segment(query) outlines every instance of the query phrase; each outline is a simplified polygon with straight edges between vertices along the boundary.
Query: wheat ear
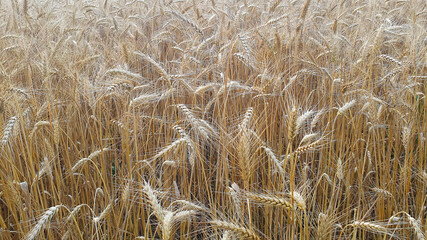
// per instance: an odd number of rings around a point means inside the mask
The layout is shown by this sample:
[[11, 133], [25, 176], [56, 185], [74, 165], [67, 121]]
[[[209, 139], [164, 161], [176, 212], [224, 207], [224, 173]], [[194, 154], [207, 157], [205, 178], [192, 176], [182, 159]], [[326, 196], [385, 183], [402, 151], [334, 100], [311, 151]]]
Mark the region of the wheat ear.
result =
[[291, 144], [295, 136], [294, 134], [296, 129], [297, 111], [297, 110], [294, 106], [288, 116], [287, 131], [289, 144], [290, 142]]
[[57, 206], [50, 207], [43, 215], [39, 220], [35, 226], [27, 233], [23, 239], [26, 240], [31, 240], [36, 239], [43, 227], [47, 225], [55, 214], [57, 213], [59, 208], [64, 206], [62, 205], [55, 205]]
[[149, 56], [143, 53], [139, 52], [134, 52], [134, 54], [141, 57], [145, 60], [152, 64], [159, 73], [161, 75], [166, 79], [171, 87], [172, 87], [171, 77], [170, 76], [158, 63]]
[[87, 158], [83, 158], [78, 161], [72, 168], [71, 171], [74, 172], [75, 172], [88, 161], [92, 161], [95, 157], [100, 156], [103, 152], [111, 150], [108, 148], [103, 148], [102, 150], [98, 150], [91, 153]]
[[284, 198], [276, 196], [260, 194], [250, 193], [252, 192], [246, 192], [245, 195], [250, 199], [253, 201], [260, 203], [269, 205], [274, 206], [283, 207], [289, 209], [291, 209], [292, 208], [290, 203], [289, 202], [289, 201]]
[[14, 116], [10, 118], [7, 124], [5, 130], [4, 128], [3, 136], [1, 141], [1, 145], [4, 146], [7, 144], [9, 139], [12, 134], [14, 128], [17, 122], [18, 117], [16, 116]]
[[258, 240], [260, 239], [256, 233], [252, 230], [235, 224], [228, 222], [218, 220], [215, 220], [208, 222], [212, 225], [218, 228], [219, 228], [232, 231], [233, 232], [238, 235], [244, 239], [251, 239]]
[[359, 221], [354, 221], [353, 223], [348, 226], [350, 226], [354, 228], [359, 228], [368, 231], [376, 233], [387, 233], [388, 231], [388, 229], [382, 226], [371, 222]]

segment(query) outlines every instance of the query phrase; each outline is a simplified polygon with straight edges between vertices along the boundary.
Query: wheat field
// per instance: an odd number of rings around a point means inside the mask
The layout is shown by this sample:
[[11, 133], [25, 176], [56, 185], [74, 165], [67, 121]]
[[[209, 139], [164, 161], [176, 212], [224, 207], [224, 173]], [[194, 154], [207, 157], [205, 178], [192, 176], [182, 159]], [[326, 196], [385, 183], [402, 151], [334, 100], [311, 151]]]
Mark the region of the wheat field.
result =
[[0, 7], [0, 239], [163, 239], [354, 239], [425, 239], [427, 234], [427, 106], [425, 102], [427, 74], [427, 2], [423, 0], [273, 0], [2, 0]]

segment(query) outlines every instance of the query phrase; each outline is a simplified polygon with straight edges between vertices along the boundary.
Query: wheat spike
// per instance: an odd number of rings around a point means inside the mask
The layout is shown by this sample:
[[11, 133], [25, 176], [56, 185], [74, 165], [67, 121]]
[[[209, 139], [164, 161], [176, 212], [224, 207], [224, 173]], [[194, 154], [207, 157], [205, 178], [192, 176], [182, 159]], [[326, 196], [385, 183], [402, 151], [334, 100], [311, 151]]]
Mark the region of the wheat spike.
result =
[[108, 151], [111, 149], [107, 148], [103, 148], [103, 149], [92, 152], [87, 158], [83, 158], [81, 159], [72, 167], [71, 172], [75, 172], [88, 161], [92, 161], [95, 157], [97, 157], [106, 151]]
[[208, 140], [212, 138], [216, 138], [218, 135], [218, 133], [210, 124], [203, 120], [195, 117], [193, 113], [183, 104], [178, 104], [177, 106], [184, 114], [189, 121], [193, 128], [197, 130], [198, 134], [202, 136], [204, 140]]
[[379, 82], [381, 83], [388, 80], [392, 78], [398, 74], [402, 72], [402, 68], [400, 67], [399, 67], [395, 69], [390, 72], [381, 78]]
[[291, 209], [292, 208], [290, 203], [289, 202], [289, 201], [284, 198], [279, 197], [270, 195], [257, 194], [248, 192], [244, 194], [250, 199], [259, 203], [261, 203], [274, 206], [283, 207], [289, 209]]
[[158, 201], [156, 196], [154, 193], [154, 192], [149, 183], [145, 183], [143, 189], [144, 193], [147, 195], [148, 199], [149, 202], [153, 210], [156, 217], [161, 221], [163, 220], [165, 216], [165, 212], [162, 207]]
[[239, 134], [239, 138], [237, 144], [237, 151], [239, 167], [240, 167], [242, 174], [242, 178], [245, 183], [245, 184], [249, 184], [250, 178], [252, 171], [253, 167], [252, 160], [253, 160], [251, 152], [251, 147], [249, 135], [247, 131], [243, 129]]
[[112, 203], [109, 203], [101, 213], [99, 216], [93, 218], [93, 222], [96, 224], [98, 223], [106, 217], [112, 210]]
[[12, 116], [7, 123], [5, 130], [4, 128], [3, 136], [1, 142], [2, 146], [4, 147], [8, 142], [10, 137], [12, 136], [13, 130], [17, 122], [18, 117], [16, 116]]
[[131, 101], [129, 105], [129, 108], [136, 108], [142, 105], [144, 105], [149, 104], [149, 103], [158, 99], [159, 99], [159, 95], [157, 94], [145, 94], [131, 100]]
[[57, 120], [53, 122], [54, 134], [54, 140], [55, 146], [58, 146], [59, 145], [60, 137], [60, 130], [59, 121]]
[[178, 12], [176, 11], [171, 11], [172, 14], [185, 22], [195, 29], [197, 33], [199, 33], [202, 37], [204, 36], [203, 32], [199, 26], [195, 23]]
[[228, 189], [231, 195], [234, 207], [234, 209], [237, 214], [236, 213], [237, 217], [236, 220], [239, 221], [243, 219], [242, 211], [241, 206], [241, 200], [238, 195], [238, 194], [240, 191], [240, 189], [236, 183], [233, 183]]
[[295, 202], [297, 204], [298, 208], [302, 209], [300, 210], [305, 210], [306, 208], [306, 202], [302, 195], [298, 192], [297, 191], [293, 191], [293, 192], [288, 194]]
[[186, 144], [189, 150], [189, 162], [192, 168], [195, 166], [196, 157], [197, 157], [196, 153], [196, 149], [195, 144], [187, 134], [182, 128], [178, 126], [174, 126], [174, 127], [185, 141]]
[[409, 223], [412, 227], [414, 229], [417, 240], [423, 240], [425, 239], [425, 235], [424, 234], [420, 227], [421, 226], [421, 222], [418, 220], [417, 220], [408, 214], [406, 213], [404, 214], [407, 216]]
[[284, 174], [284, 170], [283, 170], [281, 161], [279, 161], [279, 160], [274, 153], [269, 147], [263, 146], [262, 148], [264, 149], [267, 154], [268, 158], [269, 156], [270, 161], [272, 161], [277, 170], [280, 174]]
[[25, 235], [23, 239], [26, 240], [30, 240], [37, 239], [37, 237], [42, 229], [44, 227], [49, 223], [53, 216], [57, 213], [59, 208], [64, 206], [60, 205], [55, 205], [57, 206], [50, 207], [42, 216], [34, 227]]
[[388, 55], [382, 54], [378, 57], [381, 59], [394, 63], [400, 66], [402, 65], [402, 62], [401, 62], [394, 58]]
[[295, 123], [293, 136], [297, 136], [302, 127], [307, 120], [312, 117], [315, 113], [314, 111], [310, 110], [299, 116], [297, 118]]
[[297, 109], [294, 107], [293, 107], [288, 116], [287, 128], [288, 136], [288, 141], [291, 143], [293, 140], [295, 136], [296, 125], [297, 115]]
[[135, 55], [139, 56], [153, 65], [159, 73], [161, 75], [167, 80], [170, 86], [172, 86], [171, 78], [169, 74], [154, 60], [149, 56], [143, 53], [139, 52], [134, 52]]
[[373, 187], [375, 188], [371, 188], [371, 190], [375, 192], [379, 197], [386, 198], [393, 198], [393, 194], [390, 192], [384, 189]]
[[30, 138], [33, 139], [34, 135], [38, 129], [44, 126], [50, 126], [51, 123], [48, 121], [38, 121], [34, 126], [30, 133]]
[[351, 108], [356, 105], [357, 101], [353, 99], [353, 100], [350, 101], [346, 103], [341, 107], [339, 108], [337, 113], [337, 117], [344, 114], [346, 112]]
[[81, 204], [77, 206], [73, 208], [73, 209], [70, 213], [66, 220], [67, 222], [71, 222], [76, 216], [80, 210], [84, 207], [88, 207], [91, 211], [92, 213], [92, 209], [88, 206], [90, 205], [85, 204]]
[[170, 240], [172, 236], [172, 230], [174, 218], [174, 214], [172, 211], [164, 210], [164, 215], [163, 219], [160, 219], [162, 224], [162, 240]]
[[216, 228], [221, 228], [226, 230], [230, 230], [244, 239], [251, 239], [258, 240], [260, 239], [256, 233], [252, 230], [246, 228], [232, 223], [218, 220], [215, 220], [208, 222], [212, 225], [218, 227]]
[[308, 134], [304, 135], [304, 136], [301, 140], [299, 145], [301, 146], [303, 143], [307, 143], [312, 141], [312, 139], [316, 139], [319, 135], [319, 133], [312, 133]]
[[386, 228], [382, 226], [371, 222], [360, 221], [356, 220], [358, 221], [354, 221], [352, 224], [348, 225], [355, 228], [359, 228], [368, 231], [376, 233], [386, 233], [388, 232], [387, 228]]
[[313, 149], [319, 146], [319, 145], [324, 141], [320, 139], [314, 142], [313, 143], [298, 147], [295, 151], [294, 153], [299, 154], [301, 154], [305, 152]]
[[46, 175], [50, 176], [51, 180], [53, 178], [52, 171], [52, 162], [46, 157], [44, 157], [44, 159], [42, 163], [41, 164], [41, 168], [34, 179], [33, 178], [33, 183], [37, 181], [37, 180], [42, 178], [42, 177]]
[[226, 230], [223, 235], [221, 239], [224, 240], [231, 240], [233, 239], [232, 232], [228, 230]]
[[317, 125], [320, 121], [323, 114], [324, 114], [324, 110], [321, 110], [317, 112], [313, 119], [311, 123], [311, 130], [313, 130]]
[[409, 147], [410, 142], [410, 138], [412, 130], [412, 127], [411, 126], [407, 126], [403, 128], [402, 133], [402, 141], [405, 151], [407, 151]]
[[187, 208], [200, 211], [205, 211], [209, 210], [207, 208], [194, 203], [186, 200], [177, 200], [173, 202], [179, 203], [183, 205], [183, 209], [189, 209]]
[[161, 221], [162, 233], [162, 240], [168, 240], [173, 239], [174, 233], [175, 235], [176, 224], [196, 214], [197, 212], [193, 210], [188, 210], [176, 212], [173, 212], [168, 210], [164, 210], [164, 215], [163, 219], [158, 219]]
[[343, 164], [341, 158], [338, 158], [337, 162], [336, 171], [336, 175], [338, 179], [338, 180], [342, 181], [344, 177], [343, 170]]
[[110, 69], [105, 72], [105, 75], [119, 75], [131, 78], [140, 81], [144, 80], [141, 76], [140, 74], [134, 73], [130, 71], [127, 70], [114, 68], [115, 69]]
[[180, 138], [161, 150], [161, 151], [151, 158], [154, 159], [152, 160], [160, 158], [170, 152], [174, 150], [178, 147], [182, 145], [183, 143], [187, 143], [187, 139], [185, 138]]

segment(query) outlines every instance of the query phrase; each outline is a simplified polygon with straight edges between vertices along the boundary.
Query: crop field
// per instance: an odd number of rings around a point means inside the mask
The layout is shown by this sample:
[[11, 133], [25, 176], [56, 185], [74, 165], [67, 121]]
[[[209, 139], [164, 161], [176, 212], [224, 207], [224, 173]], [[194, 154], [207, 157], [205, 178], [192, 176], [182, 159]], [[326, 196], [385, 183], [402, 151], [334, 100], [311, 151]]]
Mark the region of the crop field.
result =
[[325, 239], [380, 240], [403, 239], [424, 240], [427, 235], [427, 23], [427, 1], [421, 0], [142, 0], [1, 0], [0, 5], [0, 240], [133, 239], [169, 240], [200, 239], [246, 240]]

